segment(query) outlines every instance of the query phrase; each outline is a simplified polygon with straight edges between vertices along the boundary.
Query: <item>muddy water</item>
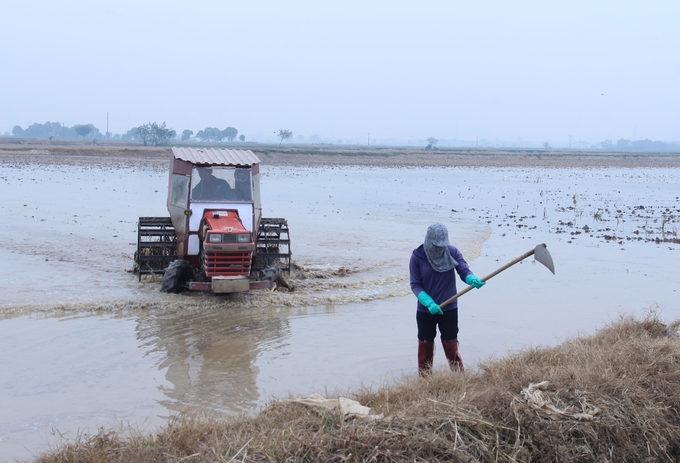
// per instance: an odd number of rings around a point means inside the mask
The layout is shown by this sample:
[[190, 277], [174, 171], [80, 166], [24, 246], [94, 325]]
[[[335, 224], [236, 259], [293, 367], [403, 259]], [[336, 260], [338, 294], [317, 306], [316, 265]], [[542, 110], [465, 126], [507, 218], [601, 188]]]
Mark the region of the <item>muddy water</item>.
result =
[[[530, 259], [492, 279], [484, 289], [467, 294], [460, 302], [461, 350], [468, 364], [524, 346], [554, 344], [563, 338], [589, 332], [623, 313], [643, 313], [653, 307], [667, 319], [680, 318], [677, 228], [679, 170], [668, 169], [334, 168], [263, 168], [262, 182], [265, 216], [288, 218], [298, 271], [290, 277], [296, 291], [223, 296], [158, 294], [156, 282], [140, 282], [128, 272], [135, 247], [137, 216], [165, 215], [166, 173], [160, 168], [51, 166], [2, 164], [0, 168], [0, 210], [14, 225], [1, 227], [0, 319], [0, 460], [27, 456], [51, 443], [118, 422], [150, 430], [175, 412], [186, 408], [231, 413], [255, 411], [272, 398], [350, 389], [363, 384], [382, 384], [415, 372], [414, 299], [408, 289], [407, 266], [410, 251], [418, 245], [428, 224], [435, 220], [447, 223], [453, 240], [462, 250], [480, 277], [544, 241], [556, 261], [556, 276]], [[444, 365], [439, 352], [435, 363]]]

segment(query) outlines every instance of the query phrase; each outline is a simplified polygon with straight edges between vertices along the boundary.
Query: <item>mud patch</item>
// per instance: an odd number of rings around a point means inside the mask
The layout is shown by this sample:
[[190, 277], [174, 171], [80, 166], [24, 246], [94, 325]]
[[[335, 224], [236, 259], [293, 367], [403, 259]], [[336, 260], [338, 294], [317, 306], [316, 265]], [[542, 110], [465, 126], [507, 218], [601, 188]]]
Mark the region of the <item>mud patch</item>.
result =
[[305, 266], [294, 260], [292, 269], [294, 272], [293, 277], [295, 280], [318, 279], [323, 279], [346, 276], [350, 275], [359, 271], [357, 268], [352, 269], [343, 266], [335, 267], [330, 264], [322, 266], [315, 266], [313, 265]]

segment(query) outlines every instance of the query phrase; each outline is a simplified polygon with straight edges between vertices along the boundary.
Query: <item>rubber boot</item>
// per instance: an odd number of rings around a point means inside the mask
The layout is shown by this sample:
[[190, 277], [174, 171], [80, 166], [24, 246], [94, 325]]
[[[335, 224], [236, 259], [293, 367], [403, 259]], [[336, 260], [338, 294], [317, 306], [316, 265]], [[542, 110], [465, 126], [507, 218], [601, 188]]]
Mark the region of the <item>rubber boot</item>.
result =
[[458, 343], [457, 339], [452, 339], [454, 340], [444, 341], [442, 340], [443, 349], [452, 371], [459, 371], [463, 372], [464, 368], [462, 358], [458, 350]]
[[418, 370], [420, 377], [425, 376], [430, 373], [433, 364], [434, 350], [434, 342], [420, 341], [418, 343]]

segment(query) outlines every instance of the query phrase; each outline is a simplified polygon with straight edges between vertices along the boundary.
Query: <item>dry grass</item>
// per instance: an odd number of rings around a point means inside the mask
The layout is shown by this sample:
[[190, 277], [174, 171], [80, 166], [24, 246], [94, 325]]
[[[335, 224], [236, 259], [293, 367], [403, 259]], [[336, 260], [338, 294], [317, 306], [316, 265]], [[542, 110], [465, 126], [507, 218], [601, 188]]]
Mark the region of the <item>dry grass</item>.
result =
[[[668, 327], [651, 315], [645, 320], [623, 319], [605, 328], [592, 337], [574, 339], [554, 348], [527, 350], [507, 358], [486, 363], [475, 372], [463, 374], [437, 372], [427, 379], [413, 379], [393, 387], [357, 393], [354, 398], [373, 408], [373, 413], [385, 413], [385, 419], [377, 421], [345, 420], [337, 413], [317, 411], [297, 403], [283, 402], [274, 403], [257, 416], [229, 421], [195, 416], [181, 416], [153, 435], [127, 434], [101, 430], [96, 436], [87, 436], [38, 458], [37, 462], [68, 462], [291, 461], [375, 461], [379, 462], [412, 461], [493, 462], [497, 461], [548, 462], [564, 461], [631, 462], [680, 461], [680, 342], [675, 332], [678, 322]], [[551, 419], [533, 409], [520, 393], [524, 387], [543, 380], [551, 381], [545, 394], [555, 406], [576, 412], [599, 410], [592, 421], [582, 421], [569, 418]]]

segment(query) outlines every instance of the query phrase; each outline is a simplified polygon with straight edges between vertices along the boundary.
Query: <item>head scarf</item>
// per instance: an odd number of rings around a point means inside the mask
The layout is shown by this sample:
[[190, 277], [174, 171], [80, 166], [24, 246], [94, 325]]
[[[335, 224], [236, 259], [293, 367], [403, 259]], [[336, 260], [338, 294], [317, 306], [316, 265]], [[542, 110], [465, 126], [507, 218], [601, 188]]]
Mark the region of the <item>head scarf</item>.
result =
[[435, 271], [440, 272], [446, 272], [456, 267], [458, 263], [451, 255], [448, 247], [449, 243], [447, 227], [440, 223], [434, 223], [428, 227], [423, 247], [428, 261]]

